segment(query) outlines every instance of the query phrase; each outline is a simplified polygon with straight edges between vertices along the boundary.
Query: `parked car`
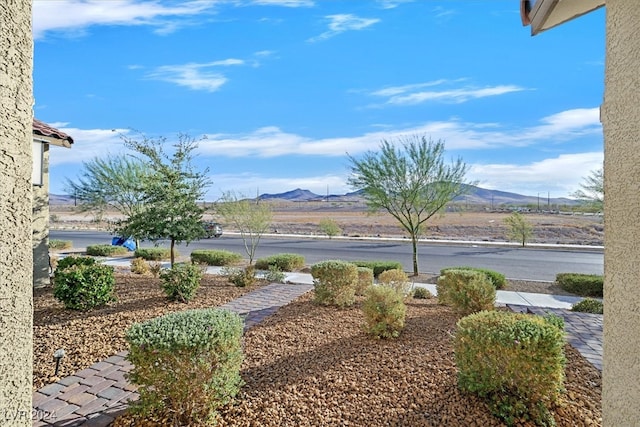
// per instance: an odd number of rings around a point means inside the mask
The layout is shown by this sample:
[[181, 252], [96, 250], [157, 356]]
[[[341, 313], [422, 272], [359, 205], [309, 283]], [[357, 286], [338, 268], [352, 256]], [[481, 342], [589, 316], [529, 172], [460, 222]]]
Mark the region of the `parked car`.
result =
[[219, 238], [223, 233], [221, 225], [216, 222], [206, 221], [202, 223], [205, 230], [205, 237], [207, 238], [216, 237], [214, 238]]

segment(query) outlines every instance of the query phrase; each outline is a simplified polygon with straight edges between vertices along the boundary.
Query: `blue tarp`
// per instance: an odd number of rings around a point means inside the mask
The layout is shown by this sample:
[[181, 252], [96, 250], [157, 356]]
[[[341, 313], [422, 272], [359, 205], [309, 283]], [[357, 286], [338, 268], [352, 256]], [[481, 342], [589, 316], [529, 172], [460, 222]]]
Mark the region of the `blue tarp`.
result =
[[126, 248], [130, 251], [132, 251], [136, 250], [136, 246], [135, 242], [131, 237], [127, 238], [126, 238], [118, 236], [112, 238], [112, 245], [118, 246], [122, 246]]

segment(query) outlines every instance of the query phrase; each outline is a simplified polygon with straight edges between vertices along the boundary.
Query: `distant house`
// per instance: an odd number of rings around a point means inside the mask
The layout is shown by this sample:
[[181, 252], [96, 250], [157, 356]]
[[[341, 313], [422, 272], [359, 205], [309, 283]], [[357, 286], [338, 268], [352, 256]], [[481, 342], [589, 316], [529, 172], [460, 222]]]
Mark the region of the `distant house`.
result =
[[49, 146], [54, 145], [70, 148], [74, 141], [70, 136], [34, 118], [33, 123], [33, 170], [32, 174], [33, 190], [32, 198], [33, 204], [33, 283], [34, 287], [46, 286], [49, 282], [49, 250], [48, 246], [49, 236]]

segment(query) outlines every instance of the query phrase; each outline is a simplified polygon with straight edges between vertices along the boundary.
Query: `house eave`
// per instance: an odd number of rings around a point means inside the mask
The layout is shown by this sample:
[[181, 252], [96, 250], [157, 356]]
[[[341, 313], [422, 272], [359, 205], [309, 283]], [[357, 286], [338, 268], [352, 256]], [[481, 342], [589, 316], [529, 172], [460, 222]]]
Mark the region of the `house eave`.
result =
[[521, 19], [524, 26], [530, 25], [532, 37], [542, 32], [555, 27], [593, 11], [601, 7], [605, 6], [605, 0], [538, 0], [533, 2], [530, 0], [520, 0]]

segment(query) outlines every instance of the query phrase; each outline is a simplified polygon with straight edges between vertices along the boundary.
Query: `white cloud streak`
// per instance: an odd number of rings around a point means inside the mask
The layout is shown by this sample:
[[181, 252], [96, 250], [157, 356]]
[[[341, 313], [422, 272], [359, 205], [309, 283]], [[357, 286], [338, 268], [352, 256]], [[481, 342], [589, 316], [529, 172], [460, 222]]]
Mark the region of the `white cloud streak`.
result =
[[43, 38], [47, 33], [60, 32], [75, 34], [82, 34], [88, 27], [100, 25], [137, 26], [143, 25], [153, 27], [155, 32], [160, 35], [169, 34], [179, 29], [204, 13], [215, 14], [219, 8], [225, 5], [236, 6], [275, 6], [292, 8], [305, 7], [312, 7], [316, 4], [311, 0], [195, 0], [174, 2], [170, 5], [157, 0], [58, 0], [54, 1], [46, 0], [35, 0], [33, 4], [33, 33], [36, 40]]
[[414, 2], [416, 0], [378, 0], [377, 2], [383, 10], [384, 9], [392, 9], [397, 7], [403, 4]]
[[408, 135], [426, 135], [446, 141], [447, 148], [452, 150], [469, 149], [490, 149], [502, 147], [523, 147], [542, 143], [546, 144], [557, 143], [584, 136], [602, 134], [598, 108], [568, 110], [542, 118], [539, 124], [528, 127], [509, 128], [497, 123], [472, 123], [456, 120], [431, 122], [409, 128], [397, 129], [386, 129], [357, 136], [314, 139], [285, 132], [277, 127], [265, 127], [244, 135], [226, 135], [218, 134], [208, 135], [208, 139], [201, 144], [200, 148], [204, 154], [216, 154], [223, 153], [227, 156], [234, 157], [252, 156], [257, 157], [274, 157], [286, 155], [342, 156], [347, 152], [353, 155], [376, 148], [383, 139], [392, 140]]
[[515, 85], [502, 85], [479, 87], [469, 85], [459, 88], [436, 90], [424, 90], [422, 89], [462, 82], [466, 79], [449, 80], [442, 79], [429, 82], [389, 87], [376, 90], [370, 93], [371, 96], [387, 98], [384, 105], [390, 105], [401, 106], [422, 104], [430, 101], [448, 103], [463, 103], [475, 99], [502, 95], [527, 90], [526, 88]]
[[180, 25], [177, 19], [192, 17], [207, 12], [213, 13], [213, 7], [220, 1], [212, 0], [203, 0], [187, 1], [179, 3], [175, 6], [164, 5], [157, 1], [117, 0], [113, 1], [95, 0], [61, 0], [55, 1], [35, 0], [33, 6], [33, 33], [36, 40], [44, 37], [46, 33], [55, 31], [74, 32], [81, 32], [88, 27], [95, 25], [145, 25], [155, 27], [159, 33], [165, 34], [176, 30]]
[[250, 3], [252, 4], [264, 6], [277, 6], [294, 8], [301, 7], [312, 7], [316, 4], [311, 0], [254, 0]]
[[380, 22], [380, 19], [372, 18], [363, 18], [350, 14], [337, 14], [335, 15], [329, 15], [325, 17], [329, 22], [327, 31], [315, 37], [308, 39], [309, 42], [316, 42], [326, 40], [347, 31], [358, 31]]
[[220, 89], [228, 80], [226, 76], [217, 70], [221, 67], [236, 66], [245, 65], [245, 61], [231, 58], [225, 60], [215, 61], [207, 63], [191, 63], [179, 65], [166, 65], [158, 67], [153, 71], [147, 74], [146, 78], [157, 80], [164, 81], [188, 88], [194, 90], [201, 90], [209, 92], [214, 92]]

